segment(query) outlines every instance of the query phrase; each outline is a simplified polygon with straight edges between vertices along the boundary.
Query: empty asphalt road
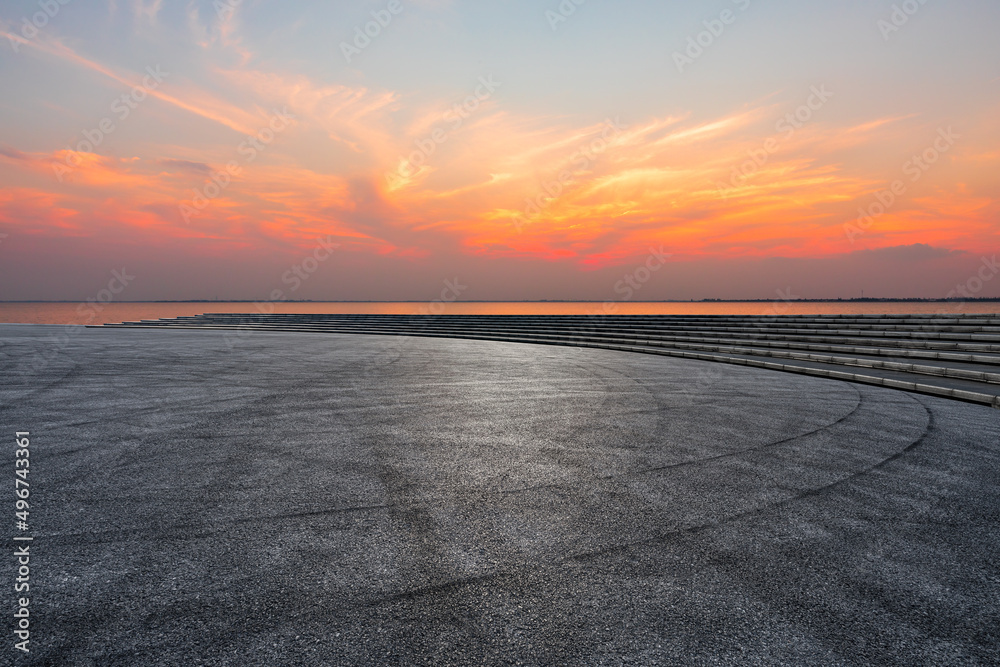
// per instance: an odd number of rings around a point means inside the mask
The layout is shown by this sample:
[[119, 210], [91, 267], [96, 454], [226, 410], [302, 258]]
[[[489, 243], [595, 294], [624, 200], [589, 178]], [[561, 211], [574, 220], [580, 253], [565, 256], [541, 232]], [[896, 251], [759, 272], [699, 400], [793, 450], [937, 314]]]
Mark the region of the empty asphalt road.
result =
[[[145, 665], [494, 664], [998, 664], [1000, 653], [1000, 411], [988, 407], [838, 380], [628, 352], [476, 340], [255, 331], [238, 339], [210, 330], [76, 329], [35, 325], [0, 325], [0, 423], [8, 434], [0, 464], [14, 490], [14, 431], [31, 431], [31, 655], [13, 650], [15, 558], [0, 561], [7, 641], [1, 652], [17, 664]], [[8, 551], [14, 535], [14, 493], [8, 493]]]

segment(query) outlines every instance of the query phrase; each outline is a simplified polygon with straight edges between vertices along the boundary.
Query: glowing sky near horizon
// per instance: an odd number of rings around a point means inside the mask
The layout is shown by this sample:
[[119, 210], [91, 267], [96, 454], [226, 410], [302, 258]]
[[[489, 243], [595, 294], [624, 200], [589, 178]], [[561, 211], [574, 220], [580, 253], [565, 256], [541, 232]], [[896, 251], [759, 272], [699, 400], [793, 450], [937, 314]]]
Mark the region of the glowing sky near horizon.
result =
[[[0, 8], [0, 299], [84, 299], [124, 268], [137, 277], [120, 299], [265, 298], [279, 288], [284, 299], [434, 299], [448, 280], [459, 280], [463, 299], [647, 299], [809, 297], [942, 297], [978, 274], [1000, 248], [1000, 6], [993, 0], [864, 1], [720, 0], [711, 2], [379, 0], [364, 2], [225, 0], [12, 0]], [[652, 253], [670, 256], [630, 295], [614, 287], [649, 261]], [[983, 280], [975, 296], [1000, 296], [1000, 278]], [[312, 265], [319, 240], [337, 249]], [[307, 269], [297, 283], [284, 278], [305, 260]]]

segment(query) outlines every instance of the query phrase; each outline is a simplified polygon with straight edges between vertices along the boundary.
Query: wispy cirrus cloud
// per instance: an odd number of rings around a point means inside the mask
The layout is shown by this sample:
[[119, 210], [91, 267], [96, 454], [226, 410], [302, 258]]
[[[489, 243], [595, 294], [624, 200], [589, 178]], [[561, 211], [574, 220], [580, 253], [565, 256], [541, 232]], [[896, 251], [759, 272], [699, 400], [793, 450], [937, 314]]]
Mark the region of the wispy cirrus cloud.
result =
[[[256, 131], [259, 120], [255, 122], [254, 115], [208, 92], [189, 85], [186, 89], [168, 82], [162, 88], [172, 88], [175, 92], [171, 94], [159, 87], [147, 90], [149, 95], [175, 107], [220, 124], [241, 133], [251, 133]], [[19, 36], [8, 32], [0, 32], [0, 35], [19, 42], [45, 54], [99, 74], [129, 88], [143, 85], [144, 78], [149, 76], [148, 71], [120, 73], [112, 68], [84, 56], [57, 40], [26, 40]], [[160, 75], [170, 76], [169, 71]]]
[[[91, 152], [72, 156], [79, 163], [61, 184], [53, 180], [51, 165], [71, 157], [48, 143], [48, 135], [4, 136], [0, 152], [4, 221], [30, 227], [36, 235], [101, 234], [138, 243], [160, 239], [266, 253], [268, 247], [306, 247], [317, 235], [331, 235], [359, 257], [428, 258], [443, 263], [530, 260], [589, 270], [630, 262], [662, 244], [680, 261], [845, 255], [858, 250], [844, 240], [843, 223], [856, 217], [859, 203], [899, 176], [899, 164], [924, 146], [939, 120], [922, 109], [888, 105], [870, 112], [825, 108], [789, 134], [775, 125], [803, 101], [791, 93], [755, 87], [748, 102], [713, 89], [671, 89], [669, 96], [644, 89], [634, 97], [575, 93], [592, 104], [560, 109], [545, 87], [572, 93], [572, 70], [531, 85], [533, 69], [545, 70], [546, 59], [448, 59], [446, 68], [423, 71], [421, 58], [434, 58], [433, 49], [408, 51], [418, 26], [437, 40], [449, 39], [449, 17], [464, 10], [460, 3], [413, 3], [383, 32], [360, 66], [341, 68], [335, 42], [313, 50], [298, 48], [326, 10], [346, 27], [370, 16], [370, 8], [302, 6], [286, 21], [266, 3], [225, 3], [231, 9], [219, 13], [210, 2], [189, 2], [181, 8], [158, 0], [132, 0], [107, 5], [133, 41], [149, 45], [144, 54], [164, 54], [170, 76], [150, 95], [157, 100]], [[1000, 234], [995, 171], [1000, 164], [994, 109], [983, 106], [963, 118], [969, 139], [946, 157], [872, 226], [864, 238], [865, 248], [925, 246], [969, 251]], [[132, 50], [125, 54], [55, 29], [27, 42], [9, 27], [1, 34], [28, 47], [25, 65], [129, 88], [143, 81]], [[71, 118], [78, 107], [107, 114], [106, 91], [74, 90], [39, 102], [40, 114]], [[180, 219], [177, 208], [234, 161], [239, 169], [189, 226]], [[475, 90], [482, 61], [509, 68], [498, 90], [458, 117], [453, 110]], [[286, 107], [295, 117], [293, 128], [268, 138], [267, 114]], [[770, 138], [778, 148], [753, 161]], [[248, 150], [247, 137], [254, 137], [261, 147]], [[838, 100], [847, 98], [848, 88], [837, 88]]]

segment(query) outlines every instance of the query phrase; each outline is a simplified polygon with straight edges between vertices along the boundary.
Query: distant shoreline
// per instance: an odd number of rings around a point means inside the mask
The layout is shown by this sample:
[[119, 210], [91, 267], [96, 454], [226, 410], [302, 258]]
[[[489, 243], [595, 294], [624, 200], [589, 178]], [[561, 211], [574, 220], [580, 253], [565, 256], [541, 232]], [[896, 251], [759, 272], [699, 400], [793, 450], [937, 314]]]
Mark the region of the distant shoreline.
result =
[[[831, 299], [713, 299], [689, 300], [659, 300], [622, 302], [615, 300], [525, 300], [518, 301], [498, 300], [465, 300], [449, 302], [454, 304], [467, 303], [502, 304], [564, 303], [575, 304], [602, 304], [607, 302], [640, 304], [653, 303], [836, 303], [981, 303], [1000, 302], [1000, 297], [972, 298], [867, 298]], [[212, 300], [161, 300], [139, 301], [114, 301], [115, 304], [125, 304], [250, 303], [305, 303], [328, 304], [338, 303], [362, 304], [427, 303], [427, 300], [339, 300], [331, 301], [309, 300], [296, 300], [214, 299]], [[0, 300], [0, 304], [21, 304], [80, 303], [82, 300]]]

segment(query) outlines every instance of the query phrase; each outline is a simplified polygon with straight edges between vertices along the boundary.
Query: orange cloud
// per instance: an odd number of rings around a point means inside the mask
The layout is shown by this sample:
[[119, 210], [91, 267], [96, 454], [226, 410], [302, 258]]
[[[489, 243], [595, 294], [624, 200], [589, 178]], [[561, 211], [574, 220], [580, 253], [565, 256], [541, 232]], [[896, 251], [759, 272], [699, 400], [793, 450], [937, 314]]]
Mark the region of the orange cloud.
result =
[[[316, 82], [308, 77], [245, 67], [253, 55], [241, 50], [234, 17], [218, 26], [217, 42], [242, 54], [242, 67], [209, 68], [225, 90], [249, 101], [247, 111], [227, 102], [225, 95], [177, 80], [154, 94], [162, 101], [245, 134], [257, 134], [269, 109], [288, 107], [296, 117], [295, 129], [269, 144], [259, 160], [244, 160], [228, 139], [213, 145], [155, 145], [128, 159], [85, 153], [28, 154], [15, 149], [0, 150], [0, 159], [26, 187], [2, 190], [5, 220], [30, 219], [38, 229], [86, 231], [81, 221], [143, 233], [244, 244], [306, 245], [319, 235], [334, 235], [350, 250], [408, 257], [450, 252], [486, 256], [531, 257], [597, 267], [624, 262], [661, 246], [678, 258], [795, 256], [818, 257], [857, 249], [844, 238], [843, 224], [857, 217], [857, 207], [899, 174], [880, 173], [869, 165], [869, 156], [889, 144], [910, 151], [919, 120], [912, 116], [877, 118], [845, 127], [818, 118], [791, 131], [779, 129], [782, 110], [772, 101], [706, 120], [679, 113], [650, 118], [579, 121], [507, 110], [491, 93], [458, 113], [453, 99], [415, 103], [398, 92]], [[925, 243], [967, 249], [998, 232], [996, 196], [981, 174], [994, 171], [1000, 157], [995, 141], [949, 155], [949, 164], [929, 173], [914, 192], [879, 220], [865, 236], [864, 245]], [[185, 226], [177, 207], [234, 159], [241, 168], [192, 223]], [[136, 76], [120, 74], [58, 43], [34, 40], [32, 47], [131, 87]], [[63, 184], [53, 182], [52, 164], [74, 163]], [[974, 181], [979, 185], [963, 190], [955, 181]]]

